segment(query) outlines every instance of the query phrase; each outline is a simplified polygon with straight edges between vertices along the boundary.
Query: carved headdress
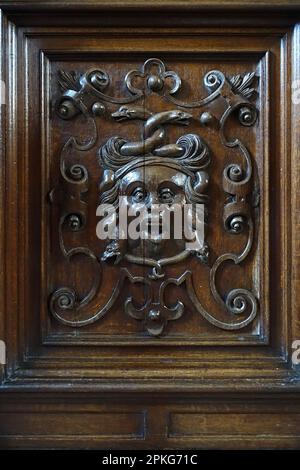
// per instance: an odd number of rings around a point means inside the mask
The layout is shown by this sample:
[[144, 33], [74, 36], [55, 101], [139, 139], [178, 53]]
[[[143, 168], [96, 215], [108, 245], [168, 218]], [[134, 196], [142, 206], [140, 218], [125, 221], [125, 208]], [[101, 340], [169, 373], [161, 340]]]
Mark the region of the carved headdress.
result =
[[122, 106], [118, 112], [112, 114], [113, 118], [120, 120], [125, 119], [138, 119], [149, 115], [144, 127], [144, 139], [139, 142], [129, 142], [120, 137], [113, 136], [99, 149], [99, 162], [104, 170], [100, 187], [102, 194], [100, 202], [115, 203], [118, 196], [120, 182], [125, 175], [136, 168], [148, 166], [165, 166], [181, 172], [188, 176], [185, 189], [190, 202], [206, 202], [206, 196], [202, 193], [208, 182], [208, 174], [203, 171], [210, 163], [209, 149], [203, 140], [196, 134], [187, 134], [180, 137], [175, 144], [163, 145], [165, 137], [165, 131], [161, 125], [170, 123], [186, 124], [191, 115], [178, 110], [174, 110], [158, 113], [154, 115], [141, 109]]

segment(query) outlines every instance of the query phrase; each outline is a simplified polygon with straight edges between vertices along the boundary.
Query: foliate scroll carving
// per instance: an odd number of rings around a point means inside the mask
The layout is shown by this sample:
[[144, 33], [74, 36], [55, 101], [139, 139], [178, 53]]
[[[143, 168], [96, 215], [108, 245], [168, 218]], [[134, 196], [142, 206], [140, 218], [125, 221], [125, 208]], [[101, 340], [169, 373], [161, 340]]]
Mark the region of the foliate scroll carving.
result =
[[[60, 287], [50, 295], [50, 311], [57, 320], [69, 326], [82, 326], [94, 322], [108, 313], [126, 282], [140, 286], [145, 294], [144, 304], [138, 304], [131, 295], [124, 302], [124, 312], [132, 318], [144, 322], [144, 327], [150, 335], [157, 336], [162, 334], [168, 322], [183, 317], [186, 307], [180, 298], [174, 305], [169, 305], [164, 295], [168, 286], [184, 287], [195, 310], [211, 324], [224, 330], [238, 330], [251, 323], [258, 313], [258, 302], [250, 287], [236, 287], [221, 296], [217, 284], [217, 273], [225, 262], [240, 264], [245, 260], [252, 249], [254, 235], [253, 210], [253, 181], [252, 158], [247, 148], [239, 138], [226, 138], [226, 124], [232, 116], [241, 126], [252, 127], [258, 118], [258, 111], [250, 100], [255, 94], [256, 77], [254, 72], [229, 76], [218, 70], [209, 71], [202, 80], [208, 94], [195, 100], [185, 101], [179, 99], [183, 81], [175, 71], [169, 71], [161, 59], [147, 59], [140, 69], [129, 71], [124, 78], [125, 94], [121, 97], [108, 92], [113, 86], [113, 81], [102, 68], [82, 73], [60, 71], [58, 79], [62, 94], [55, 107], [59, 118], [69, 120], [83, 114], [91, 126], [93, 136], [83, 143], [71, 136], [61, 151], [61, 179], [50, 194], [51, 203], [59, 204], [61, 216], [58, 228], [61, 252], [70, 261], [76, 254], [85, 254], [93, 265], [95, 280], [89, 294], [80, 299], [72, 287]], [[223, 216], [223, 231], [238, 237], [247, 234], [247, 241], [241, 253], [219, 253], [213, 260], [205, 236], [196, 249], [186, 249], [186, 238], [164, 240], [159, 232], [155, 241], [149, 237], [149, 226], [141, 219], [141, 232], [146, 232], [139, 242], [123, 237], [117, 223], [112, 240], [108, 240], [102, 252], [96, 254], [87, 247], [65, 248], [64, 230], [76, 231], [84, 229], [86, 221], [86, 201], [81, 196], [89, 190], [89, 174], [81, 163], [65, 163], [72, 156], [72, 148], [82, 152], [96, 147], [98, 118], [122, 123], [122, 136], [113, 135], [101, 144], [97, 151], [99, 165], [102, 169], [100, 180], [100, 202], [116, 208], [116, 222], [120, 217], [120, 196], [124, 196], [130, 210], [141, 204], [149, 210], [154, 203], [176, 204], [182, 208], [189, 204], [202, 204], [204, 211], [204, 226], [209, 225], [209, 207], [210, 164], [212, 158], [223, 158], [218, 155], [212, 156], [209, 144], [201, 136], [203, 126], [211, 126], [219, 134], [223, 147], [239, 153], [241, 161], [225, 165], [222, 178], [222, 186], [225, 197]], [[194, 256], [209, 273], [211, 294], [223, 311], [222, 317], [205, 309], [194, 287], [193, 271], [189, 269], [182, 270], [181, 261]], [[119, 278], [105, 306], [90, 308], [101, 286], [101, 273], [104, 265], [118, 265]], [[189, 126], [192, 121], [197, 123], [198, 131], [184, 133], [174, 142], [169, 137], [168, 126]], [[154, 92], [165, 102], [171, 104], [168, 110], [147, 109], [147, 98]], [[143, 132], [138, 140], [129, 139], [126, 132], [128, 121], [143, 123]], [[221, 99], [224, 105], [220, 115], [212, 111], [209, 104]], [[140, 276], [132, 274], [130, 266], [143, 266], [148, 272]], [[169, 265], [178, 265], [178, 275], [169, 277], [166, 270]], [[196, 212], [192, 210], [192, 226], [197, 218]]]

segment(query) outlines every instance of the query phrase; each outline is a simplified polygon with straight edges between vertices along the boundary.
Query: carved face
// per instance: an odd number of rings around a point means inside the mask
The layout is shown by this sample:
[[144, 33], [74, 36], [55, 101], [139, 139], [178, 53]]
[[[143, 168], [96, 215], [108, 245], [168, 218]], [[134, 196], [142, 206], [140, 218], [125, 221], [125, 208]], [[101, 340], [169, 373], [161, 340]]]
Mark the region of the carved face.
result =
[[[183, 173], [175, 170], [166, 166], [160, 166], [146, 166], [143, 168], [138, 168], [128, 173], [122, 180], [120, 191], [120, 195], [127, 197], [128, 209], [146, 208], [149, 214], [154, 204], [161, 205], [171, 206], [175, 204], [182, 207], [186, 201], [184, 187], [187, 176]], [[170, 239], [164, 239], [162, 235], [162, 214], [158, 212], [158, 216], [155, 220], [150, 218], [152, 226], [157, 225], [151, 233], [151, 224], [141, 222], [146, 218], [141, 218], [139, 228], [142, 236], [135, 240], [129, 239], [127, 248], [129, 253], [142, 257], [146, 257], [157, 259], [173, 256], [177, 254], [185, 249], [185, 241], [183, 238], [179, 239], [174, 239], [173, 226], [174, 217], [170, 214]]]

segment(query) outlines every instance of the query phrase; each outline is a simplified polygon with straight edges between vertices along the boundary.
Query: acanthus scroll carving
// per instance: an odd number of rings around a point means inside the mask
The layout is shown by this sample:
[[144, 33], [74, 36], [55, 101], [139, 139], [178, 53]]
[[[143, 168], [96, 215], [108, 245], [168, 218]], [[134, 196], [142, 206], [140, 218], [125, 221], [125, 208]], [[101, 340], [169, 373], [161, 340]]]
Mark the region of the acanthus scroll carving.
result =
[[[256, 93], [254, 86], [256, 78], [254, 72], [227, 77], [222, 71], [212, 70], [204, 76], [203, 82], [207, 90], [207, 95], [194, 101], [183, 101], [178, 97], [183, 83], [176, 72], [168, 71], [161, 59], [147, 59], [140, 69], [129, 71], [123, 80], [127, 91], [124, 97], [115, 97], [105, 92], [112, 82], [107, 73], [99, 69], [82, 73], [59, 71], [59, 83], [63, 93], [56, 106], [57, 114], [61, 119], [69, 120], [83, 114], [92, 127], [92, 137], [83, 143], [71, 136], [61, 151], [61, 180], [50, 194], [51, 203], [59, 204], [61, 216], [58, 228], [61, 252], [69, 262], [76, 254], [82, 254], [90, 259], [95, 275], [94, 284], [86, 296], [80, 299], [72, 287], [60, 287], [50, 295], [50, 311], [57, 320], [69, 326], [84, 326], [105, 316], [118, 297], [125, 282], [140, 285], [145, 292], [144, 305], [137, 304], [131, 295], [125, 300], [124, 312], [132, 318], [143, 322], [148, 334], [155, 336], [161, 335], [168, 321], [176, 320], [184, 316], [186, 306], [179, 298], [174, 305], [168, 305], [165, 299], [165, 291], [169, 286], [184, 287], [195, 310], [211, 324], [224, 330], [235, 330], [243, 328], [254, 320], [258, 311], [258, 301], [251, 289], [237, 286], [224, 295], [219, 294], [216, 278], [220, 267], [225, 262], [241, 264], [252, 250], [254, 234], [252, 212], [253, 174], [251, 153], [239, 138], [226, 138], [226, 124], [232, 116], [241, 126], [252, 127], [258, 118], [258, 111], [250, 99]], [[89, 188], [89, 175], [84, 165], [68, 163], [72, 148], [82, 152], [95, 147], [97, 139], [97, 119], [108, 118], [122, 124], [124, 131], [122, 136], [113, 135], [97, 149], [98, 161], [102, 171], [100, 179], [100, 201], [104, 204], [112, 204], [120, 214], [119, 197], [125, 196], [130, 208], [142, 203], [149, 208], [154, 203], [175, 203], [183, 207], [187, 204], [203, 204], [205, 227], [209, 220], [209, 205], [210, 166], [212, 155], [209, 145], [201, 136], [202, 126], [211, 126], [217, 129], [224, 147], [239, 152], [241, 163], [226, 164], [223, 173], [223, 190], [226, 197], [223, 214], [223, 230], [237, 237], [247, 234], [247, 242], [241, 253], [221, 253], [212, 259], [205, 235], [201, 245], [195, 250], [187, 250], [184, 237], [180, 240], [158, 238], [154, 242], [145, 237], [142, 243], [122, 238], [116, 229], [114, 239], [108, 240], [102, 252], [96, 254], [86, 247], [66, 249], [64, 242], [64, 230], [84, 230], [86, 218], [86, 203], [81, 197]], [[180, 262], [193, 256], [204, 266], [208, 266], [211, 292], [216, 302], [225, 311], [221, 318], [206, 310], [194, 288], [193, 272], [189, 269], [182, 270]], [[100, 288], [103, 263], [119, 266], [119, 278], [106, 305], [89, 309]], [[172, 107], [166, 111], [152, 110], [138, 102], [142, 99], [144, 104], [151, 93], [156, 93]], [[173, 143], [168, 137], [169, 126], [189, 126], [192, 121], [198, 123], [199, 132], [185, 132]], [[126, 134], [126, 124], [130, 121], [143, 123], [143, 131], [140, 140], [130, 140]], [[224, 100], [225, 110], [219, 117], [212, 113], [209, 105], [216, 100]], [[145, 266], [148, 274], [141, 276], [132, 275], [130, 265]], [[165, 267], [178, 264], [179, 271], [177, 277], [168, 277]], [[193, 220], [197, 215], [193, 212]]]

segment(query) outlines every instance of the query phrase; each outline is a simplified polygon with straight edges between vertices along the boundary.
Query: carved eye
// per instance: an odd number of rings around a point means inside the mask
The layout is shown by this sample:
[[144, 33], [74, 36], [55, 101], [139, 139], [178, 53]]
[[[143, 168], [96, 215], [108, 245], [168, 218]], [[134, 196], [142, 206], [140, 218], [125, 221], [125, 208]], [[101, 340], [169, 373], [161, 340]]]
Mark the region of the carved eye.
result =
[[139, 187], [134, 190], [132, 194], [132, 197], [135, 202], [139, 203], [143, 202], [146, 198], [147, 194], [145, 190], [144, 189]]
[[169, 204], [173, 202], [175, 194], [174, 196], [174, 194], [169, 188], [165, 188], [160, 191], [159, 196], [161, 202], [167, 204]]

